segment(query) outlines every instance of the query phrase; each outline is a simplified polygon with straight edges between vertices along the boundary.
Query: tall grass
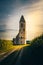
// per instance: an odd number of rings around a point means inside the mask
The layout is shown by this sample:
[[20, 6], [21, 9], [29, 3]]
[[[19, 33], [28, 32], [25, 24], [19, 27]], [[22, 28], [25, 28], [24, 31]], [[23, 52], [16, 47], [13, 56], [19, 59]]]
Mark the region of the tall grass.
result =
[[7, 50], [11, 48], [13, 44], [11, 40], [1, 40], [0, 38], [0, 50]]

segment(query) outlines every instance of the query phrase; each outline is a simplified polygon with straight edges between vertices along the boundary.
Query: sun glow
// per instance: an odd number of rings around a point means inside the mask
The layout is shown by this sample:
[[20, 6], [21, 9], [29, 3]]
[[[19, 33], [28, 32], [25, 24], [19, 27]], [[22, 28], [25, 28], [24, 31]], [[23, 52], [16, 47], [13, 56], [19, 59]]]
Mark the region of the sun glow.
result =
[[27, 21], [26, 25], [27, 37], [31, 37], [29, 38], [31, 39], [41, 34], [42, 32], [42, 27], [39, 27], [42, 25], [41, 20], [41, 11], [38, 10], [27, 14], [25, 18], [26, 18], [26, 23]]

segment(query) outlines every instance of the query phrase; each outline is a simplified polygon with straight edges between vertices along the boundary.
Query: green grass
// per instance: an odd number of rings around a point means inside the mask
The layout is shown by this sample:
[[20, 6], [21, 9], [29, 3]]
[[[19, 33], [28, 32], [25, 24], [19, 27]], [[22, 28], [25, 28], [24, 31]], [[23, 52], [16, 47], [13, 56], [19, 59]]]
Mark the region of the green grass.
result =
[[0, 40], [0, 51], [3, 50], [1, 51], [6, 51], [10, 49], [11, 47], [12, 49], [13, 44], [11, 40]]
[[18, 50], [22, 48], [23, 47], [27, 46], [29, 44], [25, 45], [13, 45], [13, 44], [12, 40], [0, 40], [0, 56], [4, 54], [3, 53], [7, 52], [6, 53], [13, 51], [11, 50]]
[[13, 45], [13, 42], [10, 40], [0, 40], [0, 58], [2, 58], [6, 55], [13, 51], [14, 50], [15, 51], [19, 50], [24, 47], [29, 45], [30, 44], [24, 45]]

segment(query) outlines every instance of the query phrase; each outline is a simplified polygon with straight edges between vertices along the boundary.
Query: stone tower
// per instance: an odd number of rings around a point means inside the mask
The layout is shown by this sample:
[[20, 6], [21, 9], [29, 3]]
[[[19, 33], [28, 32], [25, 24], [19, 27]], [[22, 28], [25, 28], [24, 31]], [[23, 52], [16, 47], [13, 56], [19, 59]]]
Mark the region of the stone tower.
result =
[[26, 23], [24, 18], [22, 14], [19, 24], [19, 32], [16, 37], [17, 38], [13, 38], [13, 43], [16, 44], [26, 44], [25, 40], [26, 36], [25, 38], [26, 34], [25, 36], [26, 32], [25, 34], [26, 30]]
[[25, 34], [26, 30], [26, 23], [24, 18], [22, 14], [19, 24], [19, 44], [26, 44], [25, 40], [25, 36], [26, 32]]

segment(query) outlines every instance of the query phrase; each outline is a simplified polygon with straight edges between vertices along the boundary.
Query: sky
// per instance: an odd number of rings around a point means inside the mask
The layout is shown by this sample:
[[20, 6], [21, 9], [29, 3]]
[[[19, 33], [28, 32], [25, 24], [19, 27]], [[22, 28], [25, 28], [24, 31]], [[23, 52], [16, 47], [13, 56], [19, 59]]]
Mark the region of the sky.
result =
[[43, 0], [0, 0], [0, 38], [3, 39], [12, 39], [14, 37], [15, 38], [19, 31], [19, 23], [21, 15], [23, 15], [25, 19], [26, 23], [26, 40], [31, 40], [36, 37], [42, 34], [43, 32]]

